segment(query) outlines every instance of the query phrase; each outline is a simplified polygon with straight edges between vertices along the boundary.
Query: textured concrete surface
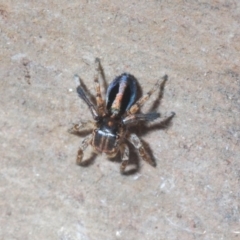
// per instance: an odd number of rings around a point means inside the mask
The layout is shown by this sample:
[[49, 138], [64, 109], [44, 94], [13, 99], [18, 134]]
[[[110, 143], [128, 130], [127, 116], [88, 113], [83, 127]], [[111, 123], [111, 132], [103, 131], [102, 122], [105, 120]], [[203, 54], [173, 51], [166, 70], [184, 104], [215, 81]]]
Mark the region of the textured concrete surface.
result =
[[[240, 5], [238, 0], [200, 1], [108, 1], [104, 0], [74, 1], [55, 0], [45, 1], [0, 1], [1, 46], [0, 51], [0, 162], [0, 239], [58, 239], [65, 240], [80, 239], [84, 240], [105, 239], [162, 239], [207, 239], [240, 239], [240, 215], [239, 211], [240, 195], [239, 185], [240, 173], [240, 113]], [[169, 78], [164, 90], [164, 95], [157, 109], [163, 114], [173, 111], [177, 114], [168, 129], [156, 129], [140, 135], [157, 161], [157, 167], [153, 168], [139, 159], [140, 168], [137, 173], [127, 176], [120, 175], [118, 162], [108, 161], [103, 155], [97, 157], [93, 164], [87, 167], [75, 166], [76, 153], [82, 139], [67, 133], [71, 123], [92, 118], [87, 108], [76, 95], [73, 75], [78, 72], [93, 95], [94, 57], [101, 57], [108, 83], [118, 74], [127, 71], [135, 75], [144, 92], [164, 74], [168, 74]], [[147, 113], [157, 95], [142, 110]]]

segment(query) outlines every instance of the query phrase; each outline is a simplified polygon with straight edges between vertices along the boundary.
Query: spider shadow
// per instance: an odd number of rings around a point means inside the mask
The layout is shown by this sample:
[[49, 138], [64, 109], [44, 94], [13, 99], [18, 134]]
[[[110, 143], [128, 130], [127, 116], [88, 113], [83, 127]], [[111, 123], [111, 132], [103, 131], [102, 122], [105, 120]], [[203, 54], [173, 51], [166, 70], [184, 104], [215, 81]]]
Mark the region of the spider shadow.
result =
[[142, 136], [146, 135], [149, 131], [160, 130], [165, 130], [171, 127], [172, 125], [172, 119], [174, 118], [175, 114], [173, 111], [171, 115], [159, 122], [148, 124], [149, 123], [142, 124], [140, 130], [137, 125], [132, 127], [133, 131], [138, 133], [138, 136]]
[[79, 166], [84, 167], [88, 167], [94, 164], [95, 160], [97, 156], [97, 154], [92, 151], [91, 154], [91, 156], [87, 159], [80, 163], [81, 164], [75, 163]]
[[[168, 117], [163, 119], [162, 121], [154, 123], [150, 123], [144, 122], [146, 123], [141, 123], [141, 128], [139, 128], [139, 125], [134, 125], [130, 127], [130, 133], [131, 131], [131, 130], [138, 133], [139, 136], [143, 136], [144, 135], [148, 132], [154, 130], [166, 129], [170, 127], [171, 125], [171, 121], [175, 114], [173, 111], [172, 114]], [[165, 75], [164, 74], [162, 83], [160, 85], [160, 89], [157, 98], [153, 101], [152, 105], [149, 110], [148, 113], [155, 112], [157, 111], [157, 109], [161, 103], [164, 93], [164, 89], [167, 81], [168, 79], [168, 75]]]
[[70, 130], [69, 128], [68, 133], [79, 137], [84, 137], [82, 136], [86, 137], [86, 136], [91, 134], [92, 130], [85, 130], [78, 132], [71, 131], [71, 128]]
[[160, 85], [160, 90], [158, 94], [158, 96], [153, 103], [150, 109], [149, 108], [149, 112], [153, 112], [157, 110], [158, 107], [161, 103], [162, 97], [163, 99], [165, 85], [168, 79], [168, 75], [164, 75], [162, 79], [163, 79], [162, 83]]
[[[100, 76], [102, 80], [102, 85], [101, 83], [99, 84], [103, 86], [103, 91], [100, 92], [105, 96], [106, 94], [108, 84], [107, 83], [105, 73], [100, 60], [101, 59], [97, 58], [95, 60], [95, 65], [98, 60], [99, 64], [99, 70]], [[95, 104], [96, 106], [96, 93], [95, 91], [95, 95], [90, 92], [86, 85], [80, 75], [79, 77], [81, 82], [81, 86], [83, 89], [86, 95], [87, 95], [91, 102]], [[96, 71], [95, 73], [97, 74]], [[93, 78], [94, 80], [94, 77]], [[102, 91], [102, 88], [101, 89]]]
[[96, 102], [95, 97], [89, 90], [83, 80], [81, 76], [79, 76], [81, 83], [81, 87], [84, 91], [86, 95], [90, 100], [90, 101], [95, 103]]
[[[125, 143], [129, 148], [129, 161], [127, 166], [123, 173], [122, 171], [121, 174], [127, 176], [135, 174], [137, 172], [139, 172], [140, 168], [140, 160], [135, 148], [134, 147], [133, 145], [126, 141]], [[116, 162], [120, 164], [121, 164], [122, 161], [121, 158], [120, 150], [117, 155], [113, 158], [109, 159], [111, 161]]]
[[[171, 115], [163, 121], [150, 126], [146, 125], [141, 125], [141, 129], [138, 128], [138, 126], [131, 127], [130, 132], [135, 132], [139, 137], [143, 136], [149, 132], [149, 131], [165, 129], [169, 128], [172, 124], [171, 120], [174, 116], [175, 115]], [[143, 161], [137, 153], [137, 151], [135, 147], [130, 143], [128, 143], [129, 151], [130, 155], [129, 156], [129, 163], [127, 167], [127, 170], [122, 173], [122, 174], [127, 176], [135, 174], [135, 173], [140, 171], [140, 161]], [[152, 167], [156, 167], [157, 165], [157, 160], [153, 154], [153, 151], [149, 143], [148, 143], [142, 139], [141, 138], [141, 142], [145, 150], [153, 162]], [[120, 156], [114, 161], [121, 162], [120, 157]], [[130, 170], [128, 166], [132, 166], [133, 164], [134, 168], [130, 167]]]
[[[155, 123], [148, 124], [148, 123], [141, 124], [140, 128], [138, 124], [129, 128], [129, 132], [133, 132], [137, 134], [140, 137], [145, 135], [150, 131], [161, 130], [168, 129], [171, 125], [172, 127], [172, 120], [175, 115], [174, 111], [171, 113], [173, 114], [159, 122]], [[132, 162], [136, 167], [135, 169], [130, 169], [130, 170], [123, 173], [125, 175], [130, 175], [135, 173], [139, 171], [140, 169], [140, 156], [136, 153], [136, 149], [131, 145], [133, 144], [129, 144], [130, 148], [130, 153], [135, 155], [134, 159], [130, 158], [132, 157], [130, 156], [129, 166]], [[155, 112], [160, 104], [164, 94], [164, 91], [165, 85], [168, 79], [168, 75], [165, 75], [161, 84], [160, 85], [160, 90], [158, 96], [154, 101], [148, 112]], [[157, 167], [157, 161], [149, 144], [145, 141], [141, 139], [144, 148], [149, 155], [153, 162], [153, 167]], [[140, 85], [138, 83], [138, 87], [140, 90], [140, 98], [142, 95], [142, 93]]]

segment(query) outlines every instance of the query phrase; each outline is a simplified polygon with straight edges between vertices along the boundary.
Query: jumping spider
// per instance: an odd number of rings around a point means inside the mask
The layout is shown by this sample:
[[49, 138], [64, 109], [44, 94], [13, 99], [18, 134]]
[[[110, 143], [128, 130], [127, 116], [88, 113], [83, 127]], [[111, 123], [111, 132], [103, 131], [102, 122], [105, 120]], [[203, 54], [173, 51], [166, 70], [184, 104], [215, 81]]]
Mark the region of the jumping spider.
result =
[[[96, 62], [96, 72], [94, 80], [96, 92], [96, 99], [97, 107], [92, 103], [86, 95], [81, 83], [80, 77], [75, 74], [75, 79], [78, 83], [77, 92], [79, 96], [88, 106], [91, 112], [94, 122], [80, 122], [79, 124], [75, 124], [69, 131], [70, 133], [77, 134], [83, 130], [92, 129], [92, 134], [87, 136], [82, 142], [82, 144], [78, 151], [76, 162], [79, 165], [83, 164], [83, 160], [84, 150], [91, 144], [95, 153], [105, 153], [110, 158], [115, 157], [120, 150], [122, 160], [120, 168], [121, 173], [123, 174], [129, 160], [129, 148], [125, 140], [129, 140], [138, 151], [141, 158], [153, 166], [155, 166], [155, 162], [151, 158], [144, 148], [138, 136], [134, 133], [129, 132], [129, 126], [142, 122], [152, 121], [160, 117], [160, 114], [154, 112], [145, 114], [137, 113], [141, 107], [161, 85], [158, 80], [149, 92], [137, 101], [136, 102], [137, 92], [137, 83], [135, 77], [127, 73], [124, 73], [113, 80], [108, 87], [106, 95], [106, 104], [104, 101], [101, 94], [100, 84], [98, 79], [102, 69], [101, 68], [100, 61], [97, 57]], [[167, 119], [171, 118], [175, 115], [173, 112]]]

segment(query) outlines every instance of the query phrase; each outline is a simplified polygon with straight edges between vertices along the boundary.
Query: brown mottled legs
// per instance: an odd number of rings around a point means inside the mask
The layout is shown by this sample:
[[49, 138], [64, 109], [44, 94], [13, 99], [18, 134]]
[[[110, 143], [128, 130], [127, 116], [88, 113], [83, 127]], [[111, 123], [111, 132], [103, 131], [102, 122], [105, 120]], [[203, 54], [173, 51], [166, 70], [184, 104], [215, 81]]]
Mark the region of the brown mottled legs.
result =
[[160, 80], [158, 80], [150, 91], [141, 98], [128, 110], [127, 115], [135, 114], [141, 107], [150, 97], [156, 90], [160, 88], [161, 84], [160, 85]]
[[102, 116], [104, 115], [105, 111], [104, 112], [105, 104], [102, 97], [100, 85], [99, 80], [99, 76], [101, 72], [100, 65], [100, 59], [98, 58], [97, 57], [95, 61], [96, 67], [95, 71], [96, 71], [94, 78], [96, 94], [96, 98], [98, 110], [99, 115]]
[[130, 134], [129, 141], [130, 139], [130, 141], [138, 151], [141, 158], [150, 164], [150, 165], [155, 166], [155, 163], [148, 154], [145, 150], [139, 138], [136, 134]]
[[123, 173], [128, 163], [129, 159], [129, 149], [127, 145], [126, 144], [122, 144], [121, 148], [120, 149], [122, 157], [122, 162], [120, 168], [121, 173]]
[[82, 144], [78, 151], [76, 162], [78, 165], [81, 165], [84, 153], [83, 153], [86, 148], [87, 148], [90, 143], [92, 139], [92, 136], [90, 135], [88, 136], [83, 139]]

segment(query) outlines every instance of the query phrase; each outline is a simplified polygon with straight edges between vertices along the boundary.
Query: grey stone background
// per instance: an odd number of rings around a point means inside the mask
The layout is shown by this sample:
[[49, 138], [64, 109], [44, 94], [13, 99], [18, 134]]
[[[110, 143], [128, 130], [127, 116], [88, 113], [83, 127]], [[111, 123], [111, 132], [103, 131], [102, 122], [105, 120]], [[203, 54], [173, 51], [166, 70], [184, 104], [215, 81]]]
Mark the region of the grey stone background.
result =
[[[0, 239], [59, 239], [63, 240], [126, 239], [186, 239], [240, 239], [240, 192], [239, 188], [240, 170], [240, 128], [239, 123], [240, 95], [240, 4], [238, 0], [198, 1], [136, 1], [132, 0], [114, 1], [101, 0], [77, 1], [54, 0], [46, 1], [1, 1], [0, 6], [0, 62], [0, 162]], [[77, 167], [74, 160], [82, 139], [66, 132], [73, 122], [92, 118], [87, 108], [77, 96], [73, 79], [75, 73], [79, 74], [93, 95], [94, 57], [101, 58], [108, 82], [121, 73], [126, 71], [135, 74], [144, 93], [160, 78], [167, 73], [169, 78], [157, 110], [163, 114], [175, 111], [176, 115], [168, 129], [157, 129], [141, 136], [158, 162], [155, 169], [139, 159], [140, 168], [137, 174], [122, 176], [119, 171], [120, 163], [107, 160], [104, 155], [99, 155], [90, 167]], [[157, 94], [143, 107], [143, 112], [148, 112]]]

